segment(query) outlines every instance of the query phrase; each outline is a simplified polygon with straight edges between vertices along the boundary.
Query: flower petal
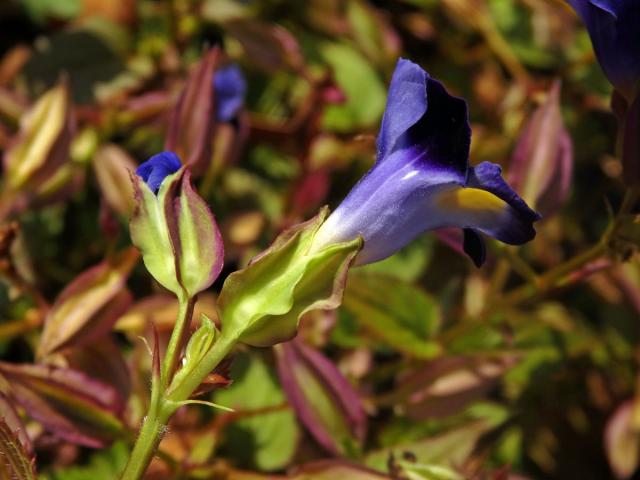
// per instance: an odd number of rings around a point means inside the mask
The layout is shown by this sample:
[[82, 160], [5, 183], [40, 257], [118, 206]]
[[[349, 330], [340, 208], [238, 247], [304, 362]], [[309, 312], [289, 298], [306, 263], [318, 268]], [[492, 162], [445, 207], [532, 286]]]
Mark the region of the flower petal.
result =
[[440, 216], [438, 211], [432, 209], [432, 196], [437, 191], [463, 185], [452, 180], [451, 176], [426, 162], [422, 162], [422, 156], [416, 155], [414, 150], [408, 149], [395, 152], [382, 162], [378, 162], [369, 173], [362, 178], [345, 199], [321, 226], [314, 240], [314, 248], [350, 240], [361, 235], [365, 241], [363, 249], [356, 259], [356, 264], [371, 263], [385, 258], [401, 248], [426, 230], [437, 227], [447, 220]]
[[[472, 228], [508, 244], [519, 245], [534, 239], [536, 233], [533, 224], [539, 217], [534, 211], [532, 215], [523, 210], [515, 207], [498, 196], [486, 189], [454, 187], [435, 194], [433, 211], [440, 219], [442, 223], [439, 227], [453, 227]], [[466, 248], [472, 248], [469, 243]]]
[[486, 257], [486, 247], [482, 236], [475, 230], [471, 228], [463, 228], [463, 250], [472, 260], [478, 269], [484, 264]]
[[451, 181], [463, 182], [467, 172], [471, 132], [468, 120], [467, 104], [464, 100], [450, 95], [441, 83], [431, 77], [419, 66], [407, 60], [400, 59], [391, 83], [385, 112], [379, 136], [378, 151], [378, 162], [385, 161], [387, 157], [400, 150], [411, 150], [405, 157], [409, 161], [418, 160], [439, 171], [439, 176], [447, 175]]
[[640, 79], [640, 25], [640, 3], [636, 0], [568, 0], [573, 7], [581, 17], [589, 32], [597, 58], [610, 82], [626, 96], [628, 100], [632, 100], [634, 92]]
[[228, 122], [234, 119], [243, 104], [247, 86], [245, 78], [238, 65], [233, 64], [222, 68], [216, 71], [213, 82], [214, 86], [216, 111], [217, 120], [221, 122]]
[[169, 151], [165, 151], [153, 156], [139, 166], [136, 170], [136, 174], [142, 178], [156, 195], [163, 180], [169, 175], [174, 173], [182, 167], [180, 160], [176, 154]]
[[382, 158], [393, 149], [395, 143], [410, 127], [414, 125], [423, 117], [427, 110], [427, 84], [430, 76], [424, 70], [414, 63], [408, 60], [400, 58], [397, 63], [390, 85], [386, 105], [378, 138], [378, 157]]

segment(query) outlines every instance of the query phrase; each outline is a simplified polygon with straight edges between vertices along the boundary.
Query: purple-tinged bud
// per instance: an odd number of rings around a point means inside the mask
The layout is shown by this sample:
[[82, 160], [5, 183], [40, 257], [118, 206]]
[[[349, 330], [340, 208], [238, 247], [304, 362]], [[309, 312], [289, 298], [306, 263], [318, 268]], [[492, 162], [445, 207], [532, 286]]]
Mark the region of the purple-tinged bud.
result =
[[[138, 169], [142, 175], [132, 175], [136, 204], [130, 224], [133, 243], [141, 250], [145, 266], [158, 282], [178, 296], [186, 296], [190, 298], [209, 287], [218, 276], [222, 268], [224, 254], [222, 238], [212, 213], [206, 203], [193, 188], [190, 171], [185, 167], [180, 168], [177, 156], [167, 151], [153, 157]], [[158, 191], [151, 190], [157, 186]]]
[[212, 146], [212, 135], [216, 123], [214, 89], [210, 86], [219, 56], [218, 48], [212, 48], [192, 70], [185, 86], [171, 114], [164, 150], [173, 151], [191, 168], [194, 175], [199, 175], [206, 171], [211, 160]]
[[513, 188], [521, 192], [524, 200], [531, 206], [536, 208], [546, 217], [558, 211], [565, 203], [569, 194], [573, 169], [573, 147], [571, 139], [564, 125], [560, 109], [560, 82], [556, 80], [549, 92], [546, 101], [536, 109], [527, 122], [518, 140], [510, 162], [508, 179]]

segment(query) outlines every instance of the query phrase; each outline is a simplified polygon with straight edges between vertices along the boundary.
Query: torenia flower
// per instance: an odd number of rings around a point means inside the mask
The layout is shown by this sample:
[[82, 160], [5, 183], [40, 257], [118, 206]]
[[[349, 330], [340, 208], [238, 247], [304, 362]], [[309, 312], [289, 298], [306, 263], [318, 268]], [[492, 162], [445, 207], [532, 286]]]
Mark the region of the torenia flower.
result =
[[393, 76], [378, 141], [377, 161], [373, 168], [366, 174], [320, 228], [314, 240], [314, 249], [362, 236], [365, 245], [356, 258], [356, 264], [371, 263], [388, 257], [425, 231], [445, 227], [459, 227], [464, 229], [464, 250], [478, 266], [484, 262], [485, 248], [479, 231], [508, 244], [519, 245], [535, 238], [533, 223], [540, 218], [502, 179], [500, 166], [485, 161], [474, 168], [468, 165], [470, 134], [466, 102], [448, 94], [443, 85], [414, 63], [400, 58]]
[[240, 68], [236, 64], [231, 64], [217, 70], [214, 75], [213, 82], [216, 110], [216, 117], [219, 122], [230, 122], [236, 117], [243, 105], [247, 87], [245, 78]]
[[637, 90], [640, 79], [640, 2], [636, 0], [568, 0], [582, 19], [588, 30], [598, 60], [608, 79], [615, 87], [628, 101], [632, 102]]
[[148, 270], [160, 284], [177, 295], [190, 298], [209, 287], [220, 273], [224, 257], [222, 239], [213, 215], [206, 203], [193, 188], [190, 170], [182, 165], [177, 155], [171, 152], [163, 152], [152, 157], [141, 165], [132, 176], [135, 195], [135, 206], [130, 223], [132, 242], [142, 251], [143, 260]]

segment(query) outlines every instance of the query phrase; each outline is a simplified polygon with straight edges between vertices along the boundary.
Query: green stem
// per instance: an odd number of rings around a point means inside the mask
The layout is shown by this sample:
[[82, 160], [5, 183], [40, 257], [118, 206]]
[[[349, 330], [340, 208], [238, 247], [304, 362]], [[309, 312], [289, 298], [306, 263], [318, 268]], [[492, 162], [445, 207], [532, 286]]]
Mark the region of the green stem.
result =
[[[176, 386], [171, 385], [167, 391], [166, 385], [156, 387], [160, 382], [154, 382], [152, 388], [152, 399], [148, 414], [145, 418], [130, 458], [120, 480], [139, 480], [144, 474], [159, 445], [171, 415], [181, 403], [188, 399], [214, 368], [222, 361], [235, 345], [237, 340], [235, 337], [229, 338], [222, 334], [216, 341], [211, 349], [204, 358], [182, 382]], [[169, 357], [168, 355], [163, 363], [167, 364]], [[185, 303], [185, 310], [188, 311], [189, 307]], [[189, 308], [193, 309], [193, 305]]]
[[193, 313], [195, 301], [193, 298], [179, 297], [179, 309], [176, 321], [162, 364], [161, 372], [158, 379], [157, 371], [152, 371], [153, 379], [152, 384], [151, 399], [148, 412], [144, 419], [133, 450], [121, 478], [125, 480], [138, 480], [143, 476], [156, 451], [164, 433], [167, 423], [176, 406], [166, 400], [163, 394], [166, 390], [177, 368], [184, 345]]
[[552, 269], [540, 276], [533, 282], [517, 288], [505, 294], [503, 301], [495, 305], [502, 307], [515, 305], [543, 294], [555, 288], [559, 282], [568, 275], [605, 254], [620, 226], [624, 215], [628, 214], [633, 208], [638, 199], [639, 191], [633, 187], [626, 192], [618, 214], [610, 223], [598, 242], [587, 250]]
[[161, 382], [163, 391], [169, 384], [173, 375], [178, 367], [180, 356], [188, 334], [195, 303], [195, 299], [191, 298], [187, 299], [183, 298], [179, 298], [179, 309], [177, 318], [166, 352], [162, 367]]
[[160, 408], [160, 404], [151, 405], [147, 416], [145, 417], [133, 450], [128, 462], [122, 475], [120, 480], [139, 480], [143, 476], [155, 453], [165, 431], [165, 426], [171, 414], [171, 411], [164, 411]]
[[223, 360], [236, 344], [238, 338], [225, 336], [224, 331], [222, 333], [206, 356], [195, 366], [188, 376], [187, 375], [179, 385], [172, 385], [166, 395], [167, 402], [180, 402], [189, 398], [192, 394], [221, 361]]

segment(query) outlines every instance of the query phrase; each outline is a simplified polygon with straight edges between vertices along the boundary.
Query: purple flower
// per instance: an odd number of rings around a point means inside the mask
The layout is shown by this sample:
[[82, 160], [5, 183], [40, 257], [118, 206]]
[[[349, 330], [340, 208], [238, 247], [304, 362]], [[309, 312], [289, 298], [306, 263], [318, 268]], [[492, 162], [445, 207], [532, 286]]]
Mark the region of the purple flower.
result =
[[215, 95], [216, 115], [217, 120], [221, 122], [228, 122], [234, 119], [243, 105], [247, 86], [245, 78], [240, 68], [236, 64], [231, 64], [220, 69], [215, 72], [213, 82]]
[[582, 19], [588, 30], [598, 60], [608, 79], [630, 102], [633, 98], [640, 80], [640, 1], [636, 0], [568, 0]]
[[541, 218], [502, 180], [500, 166], [487, 162], [469, 168], [468, 161], [471, 134], [465, 100], [449, 95], [441, 83], [433, 79], [420, 66], [400, 58], [393, 76], [378, 141], [377, 161], [373, 168], [363, 177], [321, 227], [314, 241], [314, 248], [349, 240], [361, 235], [364, 239], [364, 247], [356, 259], [356, 264], [371, 263], [388, 257], [425, 231], [445, 227], [459, 227], [464, 229], [464, 250], [478, 266], [484, 262], [485, 248], [480, 232], [509, 244], [520, 245], [534, 238], [533, 222]]
[[142, 178], [153, 192], [157, 193], [163, 180], [168, 176], [174, 173], [180, 169], [182, 165], [178, 156], [174, 152], [165, 151], [153, 156], [139, 166], [136, 170], [136, 174]]

